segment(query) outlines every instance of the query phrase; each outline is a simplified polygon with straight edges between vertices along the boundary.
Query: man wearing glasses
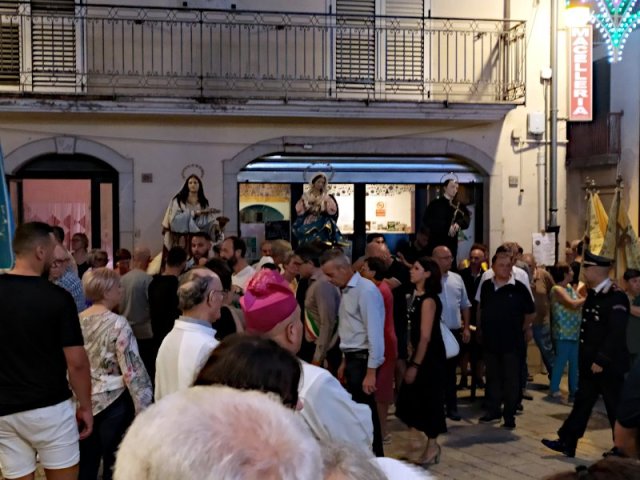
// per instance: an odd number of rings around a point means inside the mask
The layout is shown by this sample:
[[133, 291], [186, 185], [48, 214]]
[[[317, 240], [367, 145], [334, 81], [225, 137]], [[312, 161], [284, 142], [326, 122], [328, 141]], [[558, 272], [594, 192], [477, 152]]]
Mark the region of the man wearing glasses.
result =
[[71, 294], [74, 300], [78, 314], [87, 307], [81, 282], [73, 270], [70, 265], [70, 255], [64, 246], [59, 243], [55, 246], [54, 253], [54, 258], [49, 271], [49, 279], [55, 284], [63, 288]]
[[579, 349], [579, 383], [572, 411], [558, 432], [558, 440], [543, 439], [542, 444], [569, 457], [574, 457], [578, 440], [583, 436], [594, 405], [600, 395], [602, 395], [612, 430], [615, 424], [617, 410], [621, 395], [625, 374], [629, 369], [629, 357], [626, 344], [626, 329], [629, 312], [629, 302], [626, 295], [609, 277], [609, 272], [612, 266], [613, 260], [586, 251], [583, 259], [584, 278], [589, 288], [587, 297], [582, 310], [582, 320]]
[[182, 277], [178, 290], [179, 308], [183, 313], [175, 322], [173, 328], [164, 339], [159, 349], [156, 361], [155, 388], [155, 401], [167, 395], [190, 387], [213, 350], [220, 343], [215, 339], [216, 331], [212, 325], [219, 319], [225, 291], [218, 276], [207, 268], [196, 268], [191, 270]]

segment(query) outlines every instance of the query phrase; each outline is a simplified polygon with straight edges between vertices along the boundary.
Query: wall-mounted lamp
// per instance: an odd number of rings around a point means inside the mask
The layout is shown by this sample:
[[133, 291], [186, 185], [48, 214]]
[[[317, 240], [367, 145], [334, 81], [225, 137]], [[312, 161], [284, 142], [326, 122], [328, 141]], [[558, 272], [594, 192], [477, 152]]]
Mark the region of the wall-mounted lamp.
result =
[[565, 23], [567, 27], [579, 27], [587, 25], [589, 22], [591, 17], [590, 2], [587, 0], [567, 0], [564, 15]]

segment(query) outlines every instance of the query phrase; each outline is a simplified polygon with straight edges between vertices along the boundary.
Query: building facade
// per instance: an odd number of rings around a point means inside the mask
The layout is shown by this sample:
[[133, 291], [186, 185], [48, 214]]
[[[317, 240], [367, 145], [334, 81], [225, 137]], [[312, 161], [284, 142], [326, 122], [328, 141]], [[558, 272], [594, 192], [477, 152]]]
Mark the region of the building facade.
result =
[[[110, 250], [142, 243], [159, 250], [162, 241], [160, 225], [167, 205], [190, 172], [202, 176], [208, 201], [230, 219], [226, 231], [259, 237], [278, 232], [263, 225], [275, 209], [273, 221], [292, 221], [291, 211], [309, 172], [325, 168], [343, 191], [342, 224], [356, 233], [378, 230], [402, 233], [416, 231], [426, 202], [439, 192], [436, 186], [450, 171], [457, 175], [475, 212], [472, 238], [494, 246], [505, 240], [516, 240], [530, 251], [532, 234], [543, 229], [548, 205], [545, 133], [529, 133], [529, 125], [546, 112], [548, 82], [541, 79], [541, 71], [549, 66], [549, 2], [409, 0], [204, 1], [190, 2], [171, 0], [92, 5], [68, 0], [47, 3], [33, 0], [3, 6], [0, 76], [0, 137], [18, 219], [38, 218], [63, 223], [71, 233], [84, 228], [92, 235], [92, 242]], [[558, 158], [558, 218], [562, 246], [566, 232], [565, 127], [560, 123]], [[560, 30], [559, 118], [566, 117], [564, 33]], [[262, 194], [269, 209], [257, 208]], [[376, 199], [371, 207], [361, 197]]]

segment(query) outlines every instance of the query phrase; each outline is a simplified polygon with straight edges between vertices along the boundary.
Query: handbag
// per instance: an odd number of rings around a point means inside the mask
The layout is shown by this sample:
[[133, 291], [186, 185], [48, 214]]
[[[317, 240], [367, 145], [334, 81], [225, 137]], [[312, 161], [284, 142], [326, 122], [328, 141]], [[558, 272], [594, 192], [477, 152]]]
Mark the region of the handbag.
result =
[[454, 335], [446, 325], [440, 320], [440, 327], [446, 354], [446, 358], [449, 359], [454, 357], [458, 355], [460, 351], [460, 347], [458, 342]]

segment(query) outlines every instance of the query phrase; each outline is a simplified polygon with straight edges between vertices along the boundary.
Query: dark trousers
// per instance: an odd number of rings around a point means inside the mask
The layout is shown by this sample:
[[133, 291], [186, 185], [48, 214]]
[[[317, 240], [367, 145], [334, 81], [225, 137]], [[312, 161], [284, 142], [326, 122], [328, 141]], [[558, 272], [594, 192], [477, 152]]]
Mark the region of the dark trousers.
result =
[[[448, 412], [457, 410], [457, 369], [460, 359], [460, 355], [446, 360], [445, 397], [446, 408]], [[451, 330], [459, 345], [463, 345], [462, 338], [462, 329]]]
[[155, 363], [159, 347], [155, 339], [151, 338], [152, 339], [137, 339], [138, 348], [141, 358], [153, 385], [155, 385]]
[[364, 352], [356, 353], [345, 353], [345, 372], [346, 388], [355, 402], [368, 405], [371, 409], [374, 434], [373, 443], [373, 451], [376, 456], [382, 457], [384, 455], [380, 424], [374, 395], [367, 394], [363, 391], [362, 384], [367, 372], [367, 366], [368, 354]]
[[500, 353], [485, 351], [484, 356], [487, 380], [486, 383], [486, 402], [489, 414], [498, 416], [501, 412], [501, 405], [504, 404], [502, 414], [505, 420], [513, 420], [515, 415], [517, 406], [521, 392], [520, 384], [521, 372], [521, 361], [520, 352]]
[[590, 369], [591, 365], [581, 364], [579, 369], [578, 388], [571, 413], [557, 433], [559, 438], [570, 446], [575, 447], [578, 441], [584, 434], [594, 406], [599, 396], [602, 394], [611, 428], [613, 428], [624, 382], [624, 376], [605, 371], [595, 375]]
[[127, 429], [133, 421], [135, 414], [134, 404], [127, 390], [106, 408], [95, 416], [92, 435], [80, 442], [79, 480], [94, 480], [98, 479], [98, 473], [101, 459], [103, 463], [103, 480], [111, 480], [113, 475], [112, 471], [115, 461], [116, 451]]

